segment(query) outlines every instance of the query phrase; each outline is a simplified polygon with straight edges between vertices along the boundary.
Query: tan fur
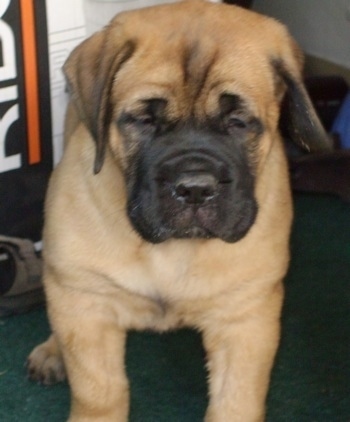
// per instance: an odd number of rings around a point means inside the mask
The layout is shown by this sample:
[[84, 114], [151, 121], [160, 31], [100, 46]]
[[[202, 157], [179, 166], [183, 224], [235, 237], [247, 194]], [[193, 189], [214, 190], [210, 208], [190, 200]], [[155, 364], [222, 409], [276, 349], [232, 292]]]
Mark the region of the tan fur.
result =
[[[283, 26], [272, 20], [236, 7], [193, 0], [119, 15], [108, 28], [85, 43], [74, 52], [65, 67], [68, 80], [79, 87], [67, 114], [65, 154], [51, 179], [46, 205], [45, 246], [45, 287], [53, 335], [47, 343], [34, 350], [29, 359], [32, 376], [48, 382], [47, 358], [62, 364], [62, 353], [72, 392], [71, 422], [95, 421], [126, 422], [128, 412], [128, 385], [124, 369], [124, 346], [126, 329], [144, 329], [165, 330], [182, 326], [195, 327], [202, 332], [208, 358], [210, 400], [205, 422], [262, 421], [271, 368], [279, 339], [281, 306], [283, 295], [282, 280], [286, 272], [289, 259], [288, 245], [292, 215], [291, 201], [285, 156], [277, 128], [281, 95], [277, 96], [272, 67], [268, 61], [273, 57], [283, 59], [290, 74], [300, 81], [300, 58]], [[259, 206], [258, 218], [248, 234], [237, 243], [201, 239], [171, 240], [158, 244], [146, 243], [132, 228], [125, 212], [126, 200], [124, 174], [130, 164], [115, 124], [108, 131], [109, 142], [101, 172], [95, 176], [92, 171], [96, 148], [88, 128], [94, 124], [93, 110], [81, 112], [89, 96], [83, 69], [90, 67], [90, 60], [112, 62], [110, 54], [117, 55], [129, 38], [136, 42], [137, 49], [116, 73], [110, 92], [101, 94], [102, 107], [107, 107], [104, 99], [107, 94], [114, 105], [113, 119], [117, 119], [121, 110], [138, 107], [138, 98], [163, 95], [170, 101], [169, 113], [178, 118], [192, 114], [203, 120], [216, 110], [218, 93], [226, 89], [240, 94], [264, 123], [265, 129], [257, 154], [256, 195]], [[96, 78], [107, 78], [108, 72], [103, 64], [96, 72]], [[198, 87], [198, 79], [202, 78], [207, 68], [210, 72], [203, 87]], [[177, 45], [169, 50], [168, 41], [177, 36]], [[188, 82], [184, 83], [184, 58], [188, 69]], [[202, 40], [200, 47], [193, 44], [199, 32]], [[104, 84], [89, 73], [90, 83]], [[157, 32], [149, 24], [157, 21]], [[195, 68], [198, 78], [190, 80]], [[96, 60], [96, 54], [108, 55]], [[200, 15], [198, 26], [193, 18]], [[185, 53], [190, 46], [197, 50]]]

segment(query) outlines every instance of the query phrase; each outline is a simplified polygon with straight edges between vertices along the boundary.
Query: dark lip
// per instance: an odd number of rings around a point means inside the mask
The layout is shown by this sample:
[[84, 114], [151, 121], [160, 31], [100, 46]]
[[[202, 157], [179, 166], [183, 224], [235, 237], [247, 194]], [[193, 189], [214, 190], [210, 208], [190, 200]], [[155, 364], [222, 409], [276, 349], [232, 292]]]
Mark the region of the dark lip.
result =
[[177, 232], [174, 230], [172, 237], [180, 239], [210, 239], [217, 236], [208, 230], [202, 227], [198, 226], [192, 226], [191, 228], [183, 230], [184, 231]]
[[[235, 230], [230, 230], [230, 233], [213, 230], [204, 223], [199, 220], [196, 216], [196, 211], [194, 211], [191, 221], [187, 226], [180, 228], [172, 227], [167, 224], [162, 224], [152, 233], [137, 230], [144, 239], [151, 243], [157, 244], [172, 239], [214, 239], [212, 238], [220, 239], [227, 243], [236, 243], [245, 237], [249, 232], [254, 223], [257, 213], [257, 209], [251, 223], [245, 229], [238, 232]], [[241, 219], [236, 226], [242, 221]]]
[[188, 219], [187, 223], [182, 227], [172, 227], [170, 230], [173, 234], [174, 237], [203, 238], [207, 238], [218, 237], [214, 232], [211, 227], [210, 222], [206, 221], [204, 213], [210, 210], [211, 206], [207, 205], [206, 206], [202, 206], [195, 204], [184, 207], [186, 208], [182, 211], [185, 211], [190, 214], [187, 217], [183, 216]]

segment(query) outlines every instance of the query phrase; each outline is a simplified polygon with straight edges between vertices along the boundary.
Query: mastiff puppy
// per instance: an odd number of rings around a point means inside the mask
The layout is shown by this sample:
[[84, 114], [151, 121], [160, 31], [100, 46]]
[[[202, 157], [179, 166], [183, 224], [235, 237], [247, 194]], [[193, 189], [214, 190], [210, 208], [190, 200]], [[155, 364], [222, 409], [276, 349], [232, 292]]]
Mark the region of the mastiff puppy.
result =
[[302, 55], [283, 25], [271, 19], [235, 6], [191, 0], [123, 13], [114, 18], [108, 26], [85, 41], [72, 52], [63, 68], [72, 98], [67, 112], [65, 153], [51, 179], [46, 204], [44, 283], [53, 335], [29, 356], [29, 371], [32, 378], [47, 383], [63, 380], [67, 373], [72, 395], [70, 421], [126, 422], [128, 418], [129, 395], [124, 363], [126, 331], [131, 329], [163, 331], [185, 326], [194, 327], [202, 333], [209, 373], [209, 404], [205, 418], [206, 422], [263, 421], [270, 373], [279, 340], [281, 307], [283, 296], [282, 280], [286, 272], [289, 259], [288, 245], [292, 216], [291, 198], [285, 154], [279, 131], [281, 101], [287, 96], [290, 137], [309, 150], [328, 149], [327, 138], [312, 107], [301, 79]]

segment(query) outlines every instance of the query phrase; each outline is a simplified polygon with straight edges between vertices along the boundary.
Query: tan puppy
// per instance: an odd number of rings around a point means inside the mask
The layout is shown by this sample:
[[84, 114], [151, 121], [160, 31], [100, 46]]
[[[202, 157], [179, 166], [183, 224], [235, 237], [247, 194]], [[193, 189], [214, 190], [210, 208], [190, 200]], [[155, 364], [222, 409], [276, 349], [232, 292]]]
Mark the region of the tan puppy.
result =
[[292, 211], [285, 155], [278, 129], [281, 102], [288, 89], [291, 137], [309, 149], [328, 149], [327, 140], [301, 82], [301, 54], [283, 26], [271, 19], [237, 7], [195, 0], [159, 6], [120, 14], [103, 30], [90, 38], [73, 51], [64, 68], [72, 96], [67, 115], [65, 154], [51, 179], [46, 206], [44, 283], [53, 336], [33, 351], [29, 359], [29, 370], [32, 377], [46, 383], [62, 380], [67, 372], [72, 395], [70, 421], [128, 421], [129, 392], [124, 367], [125, 332], [130, 329], [167, 330], [182, 326], [194, 327], [202, 332], [210, 372], [209, 387], [210, 400], [205, 422], [263, 421], [270, 373], [279, 339], [281, 306], [283, 295], [282, 281], [287, 269], [289, 258], [288, 248]]

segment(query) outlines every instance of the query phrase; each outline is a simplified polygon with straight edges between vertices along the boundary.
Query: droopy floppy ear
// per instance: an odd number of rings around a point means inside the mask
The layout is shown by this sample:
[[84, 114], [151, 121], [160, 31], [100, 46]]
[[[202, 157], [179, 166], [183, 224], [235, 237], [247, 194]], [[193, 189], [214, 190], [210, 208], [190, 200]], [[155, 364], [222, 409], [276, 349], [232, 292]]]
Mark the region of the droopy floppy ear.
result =
[[285, 125], [289, 136], [293, 141], [304, 149], [310, 152], [328, 150], [332, 149], [330, 141], [318, 117], [307, 92], [303, 83], [301, 73], [301, 53], [297, 46], [291, 41], [289, 44], [290, 49], [280, 58], [273, 60], [273, 65], [278, 75], [284, 82], [287, 88], [286, 96], [281, 118], [283, 126]]
[[102, 168], [109, 132], [109, 127], [112, 116], [113, 106], [110, 100], [111, 90], [115, 75], [124, 63], [132, 54], [134, 50], [134, 42], [126, 41], [119, 24], [107, 27], [103, 30], [93, 35], [81, 44], [71, 53], [63, 67], [69, 90], [80, 117], [85, 124], [96, 142], [96, 153], [93, 173], [97, 174]]

